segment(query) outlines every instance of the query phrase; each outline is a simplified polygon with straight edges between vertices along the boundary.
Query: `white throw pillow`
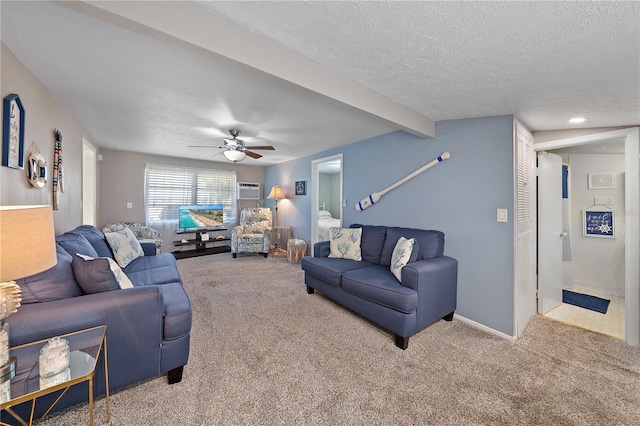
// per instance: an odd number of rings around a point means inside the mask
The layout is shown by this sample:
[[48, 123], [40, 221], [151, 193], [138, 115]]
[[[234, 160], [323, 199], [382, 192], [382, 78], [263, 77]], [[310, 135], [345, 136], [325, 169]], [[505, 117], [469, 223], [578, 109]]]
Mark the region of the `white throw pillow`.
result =
[[330, 252], [329, 257], [334, 258], [341, 258], [354, 260], [358, 261], [362, 261], [361, 250], [361, 244], [362, 228], [344, 228], [332, 227], [329, 228], [330, 236]]
[[402, 269], [409, 261], [414, 248], [415, 240], [412, 238], [407, 240], [405, 237], [401, 237], [397, 242], [393, 251], [391, 261], [390, 270], [398, 280], [398, 281], [402, 282]]
[[120, 267], [124, 268], [135, 259], [144, 256], [144, 252], [139, 242], [133, 233], [129, 228], [125, 228], [115, 232], [105, 233], [106, 239], [114, 255], [115, 259]]

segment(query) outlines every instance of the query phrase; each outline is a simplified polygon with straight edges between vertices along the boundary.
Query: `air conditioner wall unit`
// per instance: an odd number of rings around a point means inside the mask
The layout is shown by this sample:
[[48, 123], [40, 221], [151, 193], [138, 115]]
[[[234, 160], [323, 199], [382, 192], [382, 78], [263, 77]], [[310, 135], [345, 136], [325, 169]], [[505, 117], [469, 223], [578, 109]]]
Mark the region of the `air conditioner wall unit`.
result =
[[257, 200], [261, 199], [260, 183], [238, 182], [237, 198], [240, 200]]

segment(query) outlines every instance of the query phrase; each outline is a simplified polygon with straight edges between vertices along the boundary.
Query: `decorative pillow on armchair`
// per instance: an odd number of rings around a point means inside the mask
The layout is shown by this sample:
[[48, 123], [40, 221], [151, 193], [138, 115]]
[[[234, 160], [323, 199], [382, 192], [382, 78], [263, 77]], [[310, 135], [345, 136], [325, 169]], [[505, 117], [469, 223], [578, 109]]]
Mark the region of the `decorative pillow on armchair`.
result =
[[330, 252], [329, 257], [334, 258], [341, 258], [359, 261], [362, 261], [361, 250], [361, 246], [362, 228], [344, 228], [333, 227], [329, 228], [330, 236]]
[[144, 256], [144, 252], [140, 244], [133, 233], [129, 228], [125, 228], [115, 232], [105, 233], [105, 237], [114, 255], [115, 259], [120, 267], [124, 268], [131, 262], [139, 257]]
[[402, 270], [405, 265], [416, 260], [419, 251], [417, 246], [418, 242], [414, 238], [408, 239], [404, 237], [400, 237], [395, 246], [391, 259], [390, 270], [399, 281], [402, 282]]

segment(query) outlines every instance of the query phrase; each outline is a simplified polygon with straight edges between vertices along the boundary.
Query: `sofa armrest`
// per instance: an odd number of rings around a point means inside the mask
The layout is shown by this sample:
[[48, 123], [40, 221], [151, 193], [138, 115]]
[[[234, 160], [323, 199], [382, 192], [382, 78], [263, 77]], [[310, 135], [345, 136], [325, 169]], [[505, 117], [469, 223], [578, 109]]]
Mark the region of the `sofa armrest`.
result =
[[414, 289], [418, 296], [418, 329], [431, 323], [455, 311], [457, 296], [457, 280], [458, 264], [457, 260], [447, 256], [438, 257], [409, 263], [402, 270], [402, 285]]
[[330, 241], [322, 241], [314, 244], [314, 249], [313, 256], [316, 257], [328, 257], [330, 252]]
[[140, 244], [144, 252], [145, 257], [146, 256], [155, 256], [157, 253], [157, 249], [155, 243], [151, 242], [140, 242]]

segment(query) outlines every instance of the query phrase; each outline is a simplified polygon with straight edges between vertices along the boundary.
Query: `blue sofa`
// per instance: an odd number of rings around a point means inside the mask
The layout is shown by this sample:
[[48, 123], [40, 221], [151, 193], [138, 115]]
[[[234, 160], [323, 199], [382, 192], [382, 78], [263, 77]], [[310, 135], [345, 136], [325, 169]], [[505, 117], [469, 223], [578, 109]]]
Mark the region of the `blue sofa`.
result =
[[[326, 296], [393, 333], [396, 346], [406, 350], [410, 337], [440, 319], [451, 321], [456, 307], [458, 261], [444, 255], [444, 234], [439, 231], [394, 227], [363, 225], [354, 224], [349, 228], [362, 228], [361, 245], [362, 261], [328, 257], [330, 250], [330, 241], [315, 243], [313, 257], [307, 256], [302, 259], [301, 266], [305, 273], [305, 282], [309, 295], [317, 290]], [[406, 264], [401, 272], [402, 283], [390, 271], [391, 257], [399, 237], [414, 238], [417, 242], [418, 253], [414, 261]]]
[[[79, 274], [72, 264], [75, 253], [96, 257], [113, 257], [103, 233], [93, 226], [84, 225], [56, 237], [57, 265], [45, 272], [17, 281], [22, 290], [22, 307], [6, 320], [10, 331], [10, 347], [99, 325], [107, 325], [109, 380], [110, 392], [151, 377], [166, 373], [170, 384], [180, 381], [189, 356], [192, 311], [190, 301], [183, 287], [175, 258], [170, 254], [157, 254], [154, 243], [141, 243], [145, 255], [134, 260], [122, 269], [135, 287], [85, 294], [79, 282]], [[55, 411], [87, 400], [87, 387], [85, 383], [71, 388], [53, 409]], [[104, 371], [101, 358], [94, 380], [94, 395], [105, 394]], [[36, 415], [41, 414], [54, 399], [42, 396], [36, 406]], [[29, 402], [15, 407], [17, 412], [24, 414]], [[2, 421], [10, 421], [11, 415], [2, 411]], [[18, 360], [17, 375], [34, 373], [22, 371]]]

